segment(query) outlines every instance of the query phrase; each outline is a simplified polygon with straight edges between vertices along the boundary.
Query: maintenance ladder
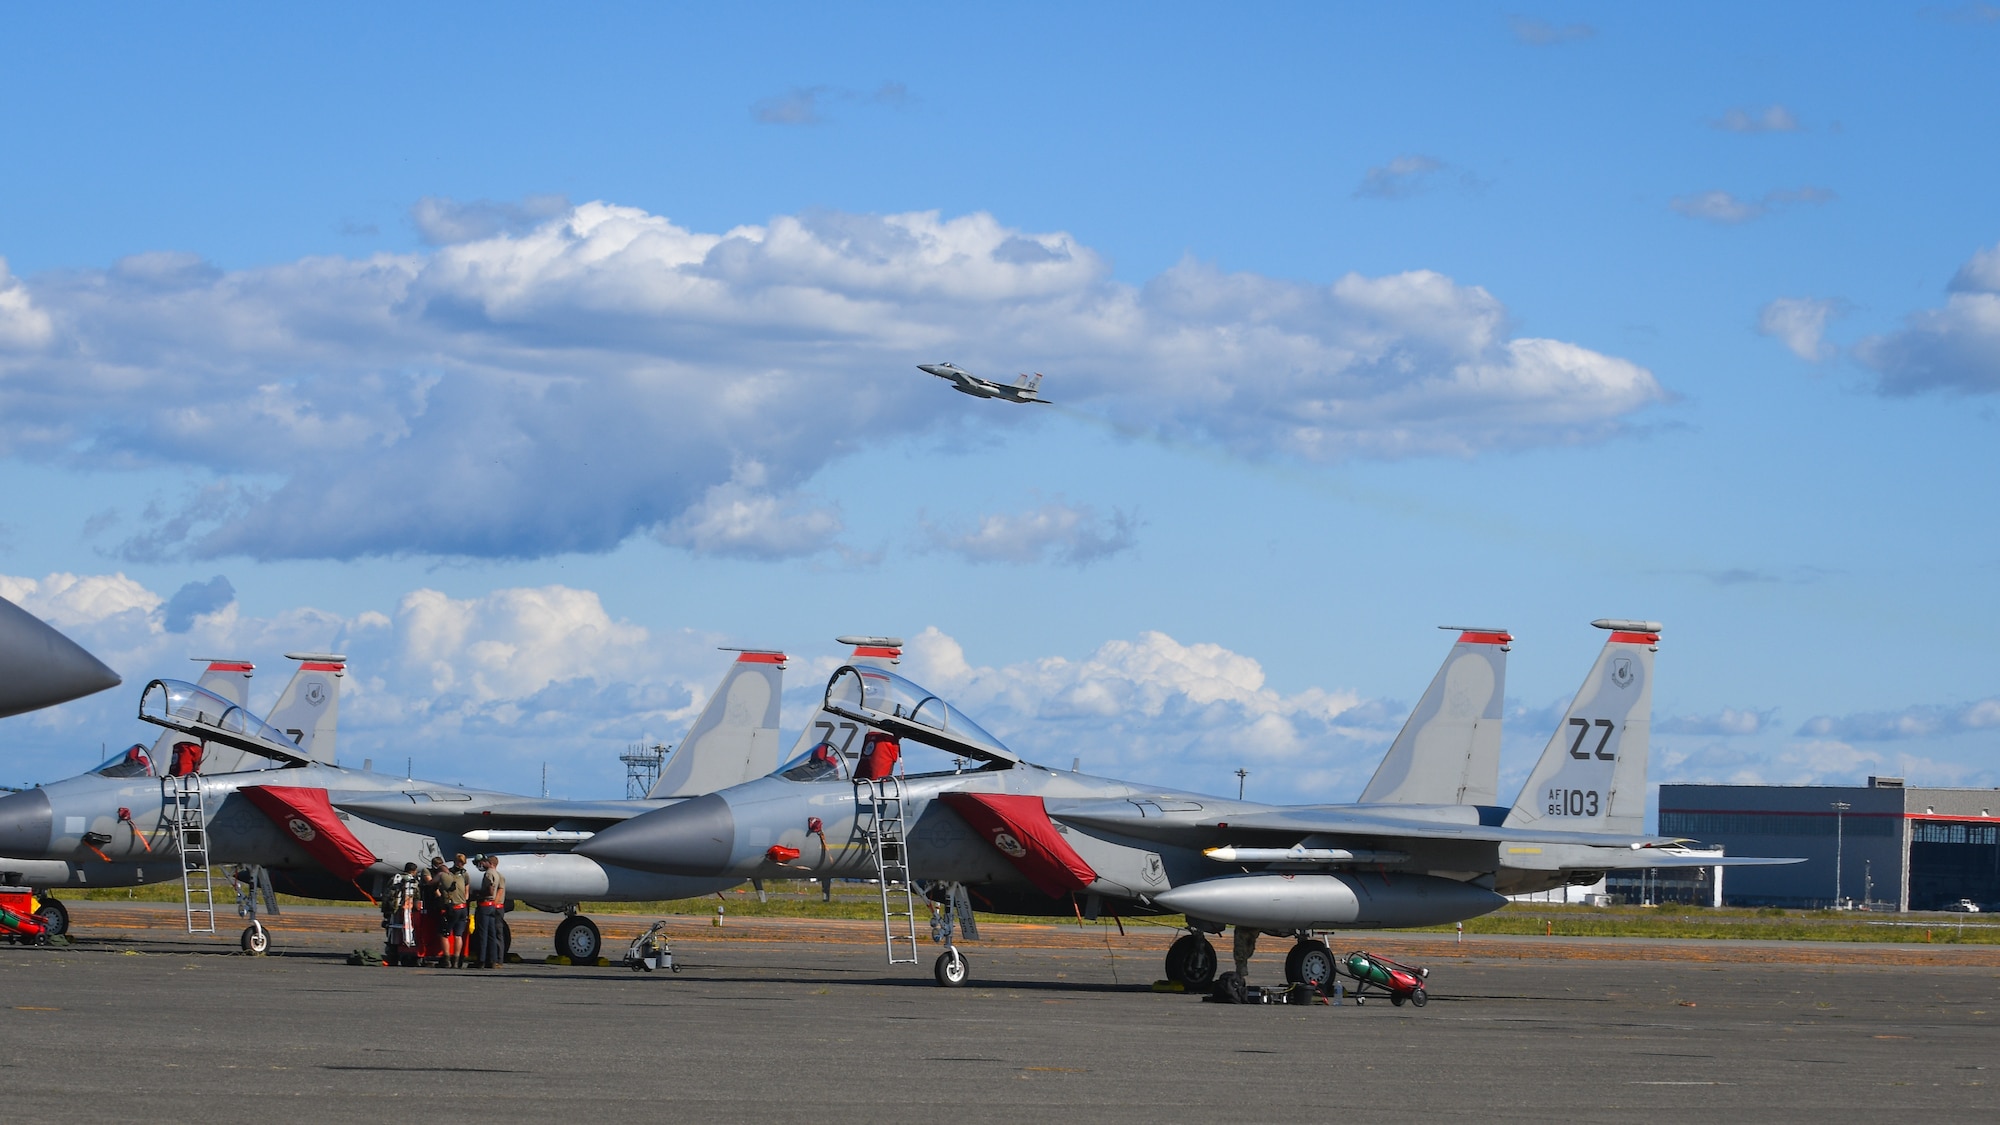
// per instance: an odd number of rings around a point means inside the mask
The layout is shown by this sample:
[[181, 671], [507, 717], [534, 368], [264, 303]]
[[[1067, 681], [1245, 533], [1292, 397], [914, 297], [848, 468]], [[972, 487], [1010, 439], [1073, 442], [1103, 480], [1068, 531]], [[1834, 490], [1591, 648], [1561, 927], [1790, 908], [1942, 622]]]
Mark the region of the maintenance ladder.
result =
[[202, 778], [198, 772], [167, 778], [169, 804], [168, 811], [180, 855], [187, 933], [216, 933], [212, 880], [210, 872]]
[[[875, 862], [883, 916], [885, 946], [889, 964], [918, 964], [913, 891], [907, 857], [904, 829], [904, 797], [901, 778], [891, 776], [879, 780], [857, 780], [857, 800], [867, 800], [873, 814], [868, 836]], [[865, 797], [860, 789], [866, 785]]]

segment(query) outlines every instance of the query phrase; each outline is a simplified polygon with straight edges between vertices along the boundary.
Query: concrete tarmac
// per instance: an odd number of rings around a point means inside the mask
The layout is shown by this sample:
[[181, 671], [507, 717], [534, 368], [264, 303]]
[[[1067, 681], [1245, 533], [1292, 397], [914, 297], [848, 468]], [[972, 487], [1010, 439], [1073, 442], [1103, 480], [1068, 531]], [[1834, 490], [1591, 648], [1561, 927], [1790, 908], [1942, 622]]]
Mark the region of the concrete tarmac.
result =
[[[234, 943], [157, 930], [88, 932], [72, 947], [0, 947], [0, 1086], [14, 1116], [44, 1120], [255, 1121], [664, 1120], [813, 1122], [926, 1120], [1031, 1122], [1054, 1115], [1089, 1121], [1231, 1120], [1504, 1121], [1904, 1121], [1921, 1112], [1992, 1118], [2000, 1109], [2000, 968], [1977, 965], [1755, 964], [1660, 960], [1534, 960], [1476, 942], [1432, 960], [1430, 1006], [1226, 1006], [1150, 991], [1169, 933], [1153, 951], [968, 946], [974, 980], [961, 990], [935, 986], [927, 947], [922, 965], [888, 967], [879, 948], [822, 942], [732, 941], [728, 929], [676, 941], [680, 974], [523, 964], [487, 972], [348, 966], [341, 955], [363, 942], [351, 932], [287, 933], [280, 954], [255, 959], [231, 952]], [[1285, 943], [1267, 939], [1252, 982], [1277, 983]], [[1338, 949], [1390, 944], [1342, 934]]]

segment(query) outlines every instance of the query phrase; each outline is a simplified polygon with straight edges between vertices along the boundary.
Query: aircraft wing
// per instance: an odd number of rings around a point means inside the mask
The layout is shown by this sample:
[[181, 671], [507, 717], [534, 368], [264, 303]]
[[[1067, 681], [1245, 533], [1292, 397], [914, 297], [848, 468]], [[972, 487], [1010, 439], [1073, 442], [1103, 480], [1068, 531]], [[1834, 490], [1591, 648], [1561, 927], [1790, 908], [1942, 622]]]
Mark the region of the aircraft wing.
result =
[[1331, 807], [1276, 807], [1187, 816], [1148, 814], [1138, 805], [1122, 798], [1048, 802], [1049, 817], [1085, 829], [1095, 829], [1178, 846], [1199, 848], [1241, 839], [1246, 835], [1281, 837], [1294, 841], [1317, 835], [1365, 837], [1381, 841], [1401, 839], [1489, 843], [1567, 844], [1634, 849], [1661, 847], [1681, 842], [1676, 838], [1599, 833], [1514, 829], [1485, 825], [1402, 818]]

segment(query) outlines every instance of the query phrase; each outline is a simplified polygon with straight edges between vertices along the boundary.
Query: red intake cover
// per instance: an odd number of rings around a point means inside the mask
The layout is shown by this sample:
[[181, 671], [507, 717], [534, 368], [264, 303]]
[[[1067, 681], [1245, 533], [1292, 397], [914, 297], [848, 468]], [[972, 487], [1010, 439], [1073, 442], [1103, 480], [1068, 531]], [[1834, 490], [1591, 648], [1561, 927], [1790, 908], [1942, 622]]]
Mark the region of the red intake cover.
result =
[[1015, 867], [1045, 894], [1059, 898], [1088, 887], [1098, 875], [1068, 844], [1049, 819], [1042, 797], [1034, 796], [949, 792], [938, 797], [1011, 861]]
[[325, 789], [275, 786], [246, 786], [239, 791], [337, 878], [351, 880], [378, 861], [376, 856], [338, 820]]

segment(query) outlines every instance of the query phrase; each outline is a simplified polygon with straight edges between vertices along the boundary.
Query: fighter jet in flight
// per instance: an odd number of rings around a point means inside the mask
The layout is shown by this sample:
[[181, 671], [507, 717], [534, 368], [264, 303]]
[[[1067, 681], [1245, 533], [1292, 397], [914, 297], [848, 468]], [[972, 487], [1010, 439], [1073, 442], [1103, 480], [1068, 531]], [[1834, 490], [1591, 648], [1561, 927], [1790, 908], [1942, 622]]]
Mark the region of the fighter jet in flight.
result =
[[116, 673], [70, 639], [10, 601], [0, 597], [0, 718], [59, 704], [115, 686], [122, 681]]
[[[577, 850], [597, 861], [696, 877], [873, 878], [884, 888], [885, 940], [892, 962], [916, 962], [915, 913], [887, 888], [907, 886], [950, 906], [940, 931], [970, 919], [972, 905], [1007, 914], [1071, 916], [1182, 914], [1189, 930], [1167, 953], [1167, 975], [1193, 988], [1213, 980], [1218, 960], [1206, 936], [1224, 929], [1297, 937], [1286, 963], [1288, 979], [1316, 985], [1330, 979], [1334, 958], [1315, 930], [1437, 926], [1499, 909], [1510, 895], [1594, 880], [1607, 870], [1797, 861], [1687, 855], [1680, 840], [1643, 833], [1652, 670], [1660, 626], [1652, 622], [1600, 620], [1611, 636], [1513, 807], [1494, 807], [1504, 631], [1466, 630], [1357, 805], [1288, 806], [1224, 798], [1045, 768], [1025, 760], [937, 695], [883, 668], [842, 667], [829, 680], [823, 710], [864, 725], [870, 750], [852, 772], [823, 744], [772, 775], [608, 826]], [[958, 768], [922, 774], [901, 769], [900, 742], [921, 743], [954, 756]], [[963, 984], [967, 962], [948, 938], [933, 972], [941, 985]]]
[[1011, 385], [975, 376], [952, 363], [918, 364], [919, 370], [950, 381], [956, 391], [979, 398], [996, 399], [1018, 403], [1045, 403], [1049, 401], [1039, 396], [1038, 389], [1042, 376], [1039, 372], [1032, 375], [1023, 374]]

